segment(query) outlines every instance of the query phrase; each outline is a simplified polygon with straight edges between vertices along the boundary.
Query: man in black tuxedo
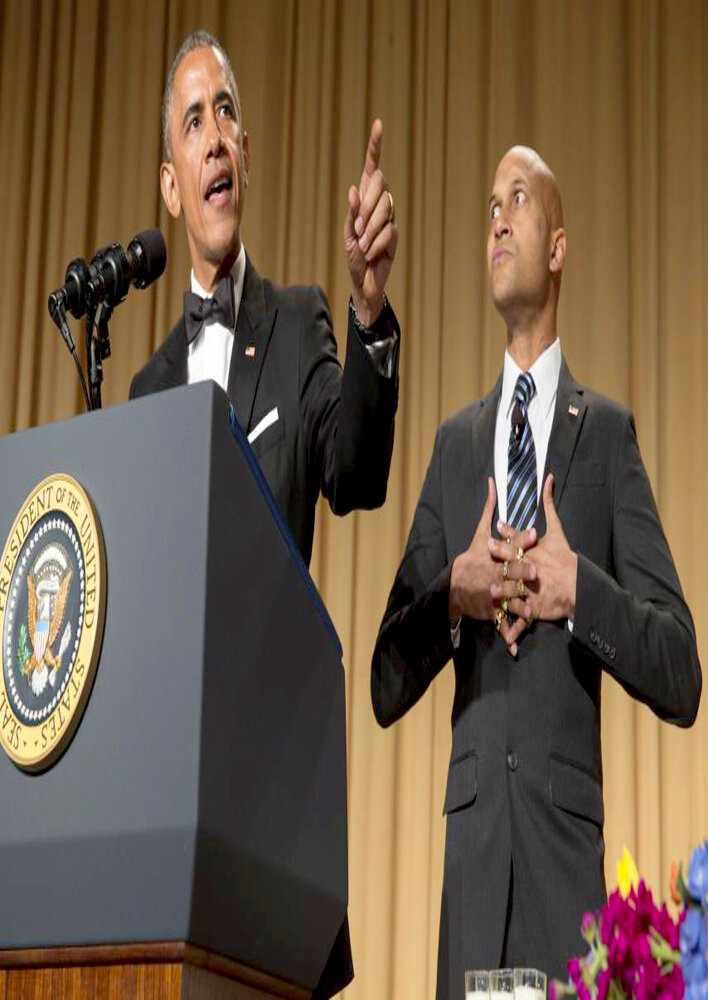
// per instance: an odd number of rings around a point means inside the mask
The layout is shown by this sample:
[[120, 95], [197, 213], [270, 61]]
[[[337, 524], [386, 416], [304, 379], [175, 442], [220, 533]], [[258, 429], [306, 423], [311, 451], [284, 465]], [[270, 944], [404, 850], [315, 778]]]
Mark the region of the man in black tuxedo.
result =
[[[344, 244], [352, 281], [345, 372], [338, 362], [330, 312], [324, 293], [316, 287], [283, 288], [261, 278], [244, 251], [239, 232], [249, 177], [249, 143], [242, 122], [238, 90], [228, 58], [216, 38], [200, 30], [189, 36], [176, 56], [164, 92], [162, 114], [164, 157], [160, 172], [162, 197], [173, 218], [183, 213], [192, 264], [191, 291], [185, 295], [184, 314], [167, 339], [132, 381], [131, 398], [211, 377], [225, 389], [307, 564], [311, 555], [316, 503], [321, 489], [335, 513], [380, 506], [385, 499], [397, 403], [399, 327], [384, 292], [397, 243], [392, 197], [379, 167], [382, 138], [382, 122], [374, 121], [359, 187], [350, 187], [344, 229]], [[340, 990], [353, 976], [348, 928], [345, 920], [314, 996], [327, 998]]]
[[372, 663], [372, 699], [378, 722], [388, 726], [414, 705], [451, 657], [457, 682], [452, 712], [452, 751], [444, 807], [447, 824], [437, 983], [437, 1000], [462, 1000], [465, 969], [531, 965], [565, 979], [565, 961], [584, 950], [579, 928], [583, 911], [605, 900], [600, 695], [603, 669], [660, 717], [683, 727], [693, 724], [698, 708], [702, 681], [693, 628], [639, 452], [632, 416], [617, 404], [578, 384], [563, 361], [556, 329], [557, 304], [567, 248], [560, 197], [553, 173], [533, 150], [515, 146], [498, 165], [490, 205], [488, 262], [493, 300], [508, 326], [504, 369], [493, 391], [440, 426], [407, 545], [382, 622]]
[[247, 256], [239, 234], [249, 176], [249, 142], [243, 127], [237, 86], [228, 58], [217, 40], [201, 30], [189, 36], [175, 58], [163, 96], [163, 141], [165, 158], [160, 171], [161, 191], [168, 210], [176, 218], [183, 213], [192, 264], [192, 291], [186, 294], [183, 315], [164, 343], [131, 382], [130, 398], [211, 377], [225, 389], [307, 564], [311, 554], [317, 498], [321, 489], [335, 513], [380, 506], [385, 499], [398, 395], [399, 327], [384, 292], [398, 240], [391, 195], [379, 166], [382, 138], [382, 122], [374, 121], [359, 187], [350, 187], [344, 229], [344, 241], [352, 282], [345, 372], [338, 362], [330, 312], [324, 293], [315, 287], [283, 288], [261, 278]]

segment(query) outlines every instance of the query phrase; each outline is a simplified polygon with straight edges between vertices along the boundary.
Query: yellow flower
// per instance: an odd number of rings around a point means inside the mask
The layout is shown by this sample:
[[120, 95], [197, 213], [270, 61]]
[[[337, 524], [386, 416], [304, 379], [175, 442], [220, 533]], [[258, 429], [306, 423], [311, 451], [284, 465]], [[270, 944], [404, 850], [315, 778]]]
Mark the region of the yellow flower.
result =
[[628, 898], [631, 888], [637, 889], [639, 880], [639, 875], [634, 861], [626, 846], [623, 849], [623, 854], [620, 860], [617, 864], [617, 875], [618, 887], [622, 898]]

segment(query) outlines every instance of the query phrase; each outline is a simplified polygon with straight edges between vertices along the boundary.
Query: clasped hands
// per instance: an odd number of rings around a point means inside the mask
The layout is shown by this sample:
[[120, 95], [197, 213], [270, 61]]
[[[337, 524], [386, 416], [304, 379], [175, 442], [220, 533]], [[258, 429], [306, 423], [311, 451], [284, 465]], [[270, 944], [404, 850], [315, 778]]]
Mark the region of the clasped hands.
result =
[[[496, 504], [496, 491], [493, 478], [489, 478], [487, 499], [478, 525], [468, 549], [453, 561], [449, 605], [450, 620], [454, 621], [463, 616], [494, 622], [511, 656], [517, 656], [519, 638], [533, 620], [552, 621], [574, 617], [577, 577], [577, 556], [570, 548], [553, 502], [553, 475], [549, 474], [543, 486], [543, 501], [547, 527], [546, 535], [539, 540], [535, 528], [517, 532], [501, 521], [497, 525], [501, 540], [492, 537], [492, 520]], [[507, 617], [507, 613], [517, 617], [513, 620]]]
[[348, 194], [348, 208], [344, 226], [344, 242], [352, 284], [352, 299], [359, 319], [365, 327], [370, 328], [382, 312], [384, 301], [384, 290], [395, 254], [398, 238], [398, 230], [395, 224], [394, 203], [384, 176], [379, 167], [382, 145], [383, 127], [379, 118], [373, 123], [359, 186], [350, 186]]

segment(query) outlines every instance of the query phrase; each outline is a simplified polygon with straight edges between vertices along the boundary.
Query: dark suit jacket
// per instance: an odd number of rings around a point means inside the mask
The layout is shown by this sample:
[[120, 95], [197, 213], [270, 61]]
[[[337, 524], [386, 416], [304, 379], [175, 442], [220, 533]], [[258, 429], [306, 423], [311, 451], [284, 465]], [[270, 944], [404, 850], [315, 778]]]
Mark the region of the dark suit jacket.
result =
[[[247, 435], [276, 407], [279, 416], [251, 445], [307, 564], [311, 556], [316, 504], [321, 489], [336, 514], [344, 514], [355, 508], [372, 509], [385, 502], [398, 396], [397, 365], [389, 378], [381, 374], [350, 319], [344, 375], [338, 361], [330, 311], [324, 292], [314, 287], [282, 288], [260, 277], [247, 256], [245, 277], [227, 388], [239, 422]], [[163, 344], [132, 381], [129, 397], [133, 398], [187, 383], [187, 344], [182, 317]], [[387, 305], [377, 323], [377, 336], [400, 335], [393, 310]]]
[[[386, 377], [369, 354], [350, 317], [345, 369], [338, 362], [329, 306], [323, 291], [314, 287], [282, 288], [260, 277], [248, 257], [226, 392], [247, 435], [276, 408], [278, 417], [251, 445], [308, 566], [311, 555], [316, 503], [321, 489], [336, 514], [344, 514], [355, 508], [374, 508], [384, 503], [391, 456], [398, 394], [397, 347], [392, 373]], [[163, 344], [131, 382], [131, 399], [187, 383], [187, 341], [182, 317]], [[353, 976], [348, 926], [345, 919], [314, 997], [328, 997], [342, 989]], [[375, 327], [375, 337], [401, 336], [395, 316], [388, 303]]]
[[[584, 910], [599, 906], [605, 898], [600, 700], [601, 674], [604, 669], [662, 718], [687, 727], [696, 718], [702, 681], [692, 624], [641, 459], [632, 416], [616, 404], [578, 385], [563, 361], [545, 471], [555, 473], [554, 500], [570, 546], [579, 554], [576, 610], [572, 635], [565, 622], [537, 622], [521, 637], [517, 661], [511, 660], [491, 623], [462, 619], [459, 648], [453, 651], [447, 614], [452, 560], [468, 546], [483, 509], [489, 476], [494, 474], [494, 432], [502, 379], [489, 395], [447, 421], [440, 427], [406, 548], [381, 626], [372, 663], [372, 699], [378, 722], [388, 726], [412, 707], [452, 656], [456, 682], [452, 716], [452, 751], [444, 807], [447, 824], [437, 990], [438, 1000], [463, 998], [465, 969], [498, 967], [501, 961], [512, 856], [514, 901], [529, 918], [524, 923], [524, 953], [514, 959], [565, 979], [565, 960], [584, 950], [578, 927]], [[545, 518], [540, 505], [536, 527], [545, 534]]]

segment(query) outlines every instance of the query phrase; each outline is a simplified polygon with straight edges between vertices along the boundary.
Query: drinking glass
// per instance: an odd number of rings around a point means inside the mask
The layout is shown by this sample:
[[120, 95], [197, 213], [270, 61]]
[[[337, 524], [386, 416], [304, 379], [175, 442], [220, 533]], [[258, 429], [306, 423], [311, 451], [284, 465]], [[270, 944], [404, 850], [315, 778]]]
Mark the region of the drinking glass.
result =
[[490, 1000], [489, 985], [489, 972], [480, 970], [465, 971], [465, 996], [466, 1000]]
[[546, 974], [538, 970], [529, 968], [516, 968], [514, 971], [514, 1000], [545, 1000], [546, 992]]
[[505, 968], [496, 970], [490, 972], [490, 1000], [515, 1000], [514, 995], [514, 974], [512, 969]]

